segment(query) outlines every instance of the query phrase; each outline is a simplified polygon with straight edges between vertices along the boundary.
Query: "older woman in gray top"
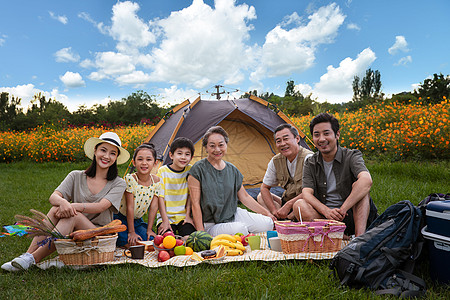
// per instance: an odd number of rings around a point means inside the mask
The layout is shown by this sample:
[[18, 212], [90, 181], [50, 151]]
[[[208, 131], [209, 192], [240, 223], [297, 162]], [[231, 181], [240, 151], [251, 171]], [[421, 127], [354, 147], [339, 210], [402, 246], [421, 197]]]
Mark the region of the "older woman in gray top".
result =
[[[47, 215], [58, 231], [63, 235], [67, 235], [76, 230], [93, 228], [105, 225], [112, 221], [114, 212], [117, 212], [120, 205], [121, 199], [126, 187], [124, 180], [118, 177], [117, 164], [125, 163], [130, 156], [126, 149], [122, 148], [120, 138], [114, 132], [106, 132], [98, 138], [94, 137], [87, 140], [84, 146], [85, 153], [92, 161], [91, 167], [84, 171], [72, 171], [50, 196], [49, 201], [52, 206]], [[3, 264], [1, 268], [10, 272], [25, 270], [55, 251], [55, 247], [52, 242], [49, 246], [39, 246], [45, 237], [35, 237], [28, 248], [27, 252], [9, 262]]]
[[[239, 170], [232, 164], [223, 160], [223, 158], [227, 151], [228, 135], [222, 127], [215, 126], [208, 129], [203, 138], [203, 146], [208, 156], [194, 164], [189, 172], [188, 183], [192, 204], [192, 209], [194, 225], [197, 230], [204, 230], [214, 236], [224, 233], [229, 234], [241, 233], [246, 234], [267, 231], [273, 229], [273, 221], [275, 218], [267, 209], [263, 207], [247, 193], [242, 184], [243, 176]], [[237, 206], [239, 201], [255, 213], [252, 213]]]

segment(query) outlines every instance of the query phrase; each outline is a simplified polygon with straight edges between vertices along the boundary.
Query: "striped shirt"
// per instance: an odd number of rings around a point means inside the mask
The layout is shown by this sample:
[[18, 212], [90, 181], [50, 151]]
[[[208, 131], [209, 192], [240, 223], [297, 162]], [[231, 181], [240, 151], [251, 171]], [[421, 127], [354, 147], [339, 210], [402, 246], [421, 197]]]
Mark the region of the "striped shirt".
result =
[[[188, 172], [191, 168], [191, 165], [186, 166], [183, 171], [176, 171], [166, 165], [159, 168], [157, 175], [161, 180], [161, 189], [160, 198], [163, 196], [167, 215], [171, 224], [180, 222], [186, 218], [186, 204], [189, 193], [187, 179]], [[161, 223], [162, 219], [160, 214], [158, 211], [157, 224]]]

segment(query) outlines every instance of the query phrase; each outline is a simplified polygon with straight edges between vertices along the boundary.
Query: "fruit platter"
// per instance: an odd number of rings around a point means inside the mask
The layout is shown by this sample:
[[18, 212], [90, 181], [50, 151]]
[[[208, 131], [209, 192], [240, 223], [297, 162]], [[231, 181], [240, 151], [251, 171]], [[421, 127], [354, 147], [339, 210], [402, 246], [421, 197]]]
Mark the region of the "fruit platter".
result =
[[197, 262], [213, 262], [222, 260], [227, 256], [237, 256], [242, 255], [247, 251], [243, 243], [246, 236], [237, 235], [221, 234], [213, 238], [211, 235], [203, 231], [196, 231], [190, 234], [185, 241], [181, 236], [176, 235], [172, 232], [168, 231], [162, 235], [157, 235], [153, 241], [152, 245], [154, 250], [156, 251], [156, 258], [158, 262], [165, 262], [173, 257], [186, 255], [190, 256], [190, 259]]

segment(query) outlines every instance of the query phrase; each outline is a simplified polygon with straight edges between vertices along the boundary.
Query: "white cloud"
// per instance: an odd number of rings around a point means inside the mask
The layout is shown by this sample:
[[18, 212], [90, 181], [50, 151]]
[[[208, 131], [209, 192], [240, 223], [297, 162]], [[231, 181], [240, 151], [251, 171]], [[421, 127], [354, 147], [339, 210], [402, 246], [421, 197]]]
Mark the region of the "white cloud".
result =
[[293, 12], [291, 15], [287, 16], [284, 17], [282, 22], [280, 25], [281, 27], [285, 27], [290, 25], [293, 24], [297, 25], [301, 24], [302, 19], [301, 18], [298, 14], [297, 12]]
[[131, 52], [137, 48], [146, 47], [151, 43], [155, 43], [156, 39], [154, 34], [149, 31], [149, 26], [137, 16], [137, 11], [140, 9], [138, 4], [127, 1], [125, 2], [119, 2], [113, 6], [112, 25], [110, 29], [110, 34], [114, 39], [118, 41], [117, 48], [120, 52]]
[[[35, 88], [33, 84], [28, 84], [24, 85], [18, 85], [15, 87], [0, 87], [0, 92], [5, 92], [9, 93], [9, 96], [12, 96], [20, 98], [24, 101], [28, 101], [32, 98], [35, 93], [39, 92], [39, 90]], [[24, 104], [22, 101], [22, 106], [24, 106]]]
[[[88, 13], [78, 13], [79, 17], [93, 24], [103, 33], [109, 35], [117, 42], [116, 47], [117, 51], [97, 52], [93, 59], [84, 59], [79, 65], [84, 68], [94, 68], [87, 78], [97, 81], [107, 79], [115, 81], [119, 85], [143, 86], [150, 81], [159, 82], [169, 82], [175, 85], [184, 84], [199, 88], [204, 88], [219, 83], [227, 85], [237, 85], [245, 80], [246, 72], [251, 72], [251, 80], [255, 86], [261, 85], [261, 80], [268, 77], [283, 76], [304, 71], [313, 66], [318, 45], [333, 42], [346, 17], [335, 3], [320, 8], [305, 18], [306, 22], [295, 12], [285, 17], [282, 22], [267, 34], [264, 46], [249, 45], [250, 32], [254, 28], [250, 22], [256, 18], [255, 8], [246, 4], [236, 4], [235, 0], [216, 0], [213, 7], [200, 0], [194, 0], [190, 6], [178, 11], [173, 11], [167, 18], [161, 19], [144, 20], [138, 16], [139, 4], [128, 1], [115, 3], [112, 10], [111, 25], [106, 26], [93, 20]], [[287, 26], [293, 28], [288, 31]]]
[[319, 101], [327, 101], [331, 103], [335, 103], [351, 101], [353, 92], [352, 87], [352, 83], [355, 75], [363, 74], [368, 67], [375, 61], [376, 57], [375, 53], [370, 48], [366, 48], [360, 53], [358, 55], [356, 59], [346, 58], [340, 62], [339, 67], [335, 68], [332, 65], [328, 66], [326, 73], [320, 77], [320, 81], [314, 85], [313, 96], [318, 98]]
[[107, 78], [107, 77], [104, 73], [98, 72], [93, 72], [88, 75], [88, 78], [94, 81], [100, 81]]
[[66, 24], [68, 23], [68, 18], [65, 16], [60, 16], [56, 15], [51, 11], [49, 11], [49, 15], [52, 16], [50, 17], [60, 22], [65, 25]]
[[78, 17], [92, 24], [103, 34], [107, 34], [108, 32], [108, 28], [101, 22], [98, 23], [94, 20], [93, 20], [89, 14], [85, 12], [82, 12], [78, 14]]
[[0, 47], [4, 45], [6, 41], [7, 36], [5, 35], [1, 35], [0, 38]]
[[266, 35], [265, 43], [262, 48], [260, 67], [251, 74], [252, 81], [257, 81], [262, 79], [267, 76], [271, 77], [278, 76], [287, 76], [293, 73], [299, 73], [308, 69], [313, 66], [315, 59], [315, 52], [319, 44], [332, 43], [340, 26], [344, 23], [345, 18], [340, 9], [335, 3], [320, 8], [308, 17], [309, 21], [305, 26], [301, 24], [291, 30], [287, 30], [278, 25]]
[[141, 71], [134, 71], [134, 72], [126, 74], [116, 77], [116, 82], [118, 82], [120, 86], [121, 85], [126, 85], [130, 84], [131, 85], [135, 85], [135, 87], [141, 87], [146, 83], [151, 82], [150, 75], [149, 75]]
[[175, 85], [173, 85], [169, 88], [163, 88], [159, 90], [159, 94], [157, 95], [156, 100], [158, 104], [164, 106], [168, 106], [182, 103], [185, 99], [190, 99], [191, 102], [197, 98], [198, 96], [198, 92], [194, 90], [190, 89], [185, 89], [179, 88]]
[[415, 84], [411, 84], [411, 90], [415, 91], [418, 90], [421, 85], [420, 83], [413, 83]]
[[75, 62], [79, 61], [80, 57], [77, 53], [72, 51], [71, 47], [66, 47], [68, 48], [63, 48], [57, 51], [54, 55], [56, 58], [56, 62]]
[[85, 86], [85, 82], [83, 81], [82, 77], [79, 73], [75, 73], [68, 71], [62, 76], [60, 76], [60, 80], [64, 83], [64, 85], [70, 88], [73, 88]]
[[399, 52], [407, 52], [409, 51], [408, 46], [408, 44], [404, 36], [396, 36], [396, 40], [393, 46], [388, 49], [389, 54], [394, 55], [398, 53]]
[[84, 60], [80, 62], [80, 66], [83, 68], [90, 68], [95, 67], [95, 63], [93, 62], [89, 59], [84, 59]]
[[295, 85], [294, 90], [300, 92], [303, 96], [307, 96], [313, 92], [313, 91], [312, 87], [308, 84], [297, 84], [299, 85]]
[[398, 66], [401, 65], [407, 65], [407, 64], [412, 62], [412, 57], [408, 55], [409, 56], [403, 57], [396, 63], [394, 65]]
[[348, 25], [347, 23], [347, 29], [352, 30], [360, 31], [361, 29], [357, 24], [353, 23], [349, 23]]
[[102, 74], [102, 78], [110, 78], [131, 73], [135, 71], [135, 66], [132, 57], [124, 54], [112, 52], [101, 52], [96, 54], [95, 65], [98, 69], [97, 73]]
[[221, 81], [228, 82], [237, 82], [243, 79], [242, 71], [250, 66], [249, 62], [253, 59], [251, 48], [245, 44], [249, 37], [249, 31], [253, 28], [246, 22], [256, 18], [254, 7], [243, 4], [235, 6], [234, 0], [216, 0], [214, 9], [199, 0], [194, 0], [191, 6], [179, 11], [175, 11], [167, 18], [157, 21], [152, 25], [158, 27], [163, 34], [163, 39], [159, 47], [151, 51], [154, 59], [154, 71], [152, 75], [152, 80], [159, 81], [167, 81], [173, 83], [186, 83], [198, 88], [202, 88]]
[[67, 106], [69, 103], [69, 99], [66, 95], [59, 93], [58, 89], [54, 89], [50, 92], [41, 90], [36, 88], [33, 84], [27, 84], [25, 85], [18, 85], [15, 87], [0, 87], [0, 92], [7, 92], [11, 96], [17, 97], [22, 99], [20, 107], [26, 110], [30, 105], [30, 101], [33, 99], [34, 95], [41, 93], [47, 100], [50, 98], [58, 101], [62, 103]]

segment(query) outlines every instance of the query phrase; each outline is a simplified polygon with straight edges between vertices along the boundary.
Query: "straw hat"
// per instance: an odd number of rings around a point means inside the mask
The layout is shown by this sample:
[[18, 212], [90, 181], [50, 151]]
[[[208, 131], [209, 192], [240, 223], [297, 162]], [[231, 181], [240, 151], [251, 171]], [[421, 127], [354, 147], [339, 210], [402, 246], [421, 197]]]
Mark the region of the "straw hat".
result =
[[124, 163], [128, 161], [130, 157], [129, 153], [126, 149], [121, 146], [121, 141], [119, 137], [116, 133], [112, 132], [104, 132], [99, 138], [95, 137], [92, 137], [87, 140], [84, 145], [84, 149], [86, 156], [92, 160], [94, 155], [95, 146], [101, 143], [105, 142], [117, 147], [121, 151], [117, 159], [117, 164], [119, 165]]

